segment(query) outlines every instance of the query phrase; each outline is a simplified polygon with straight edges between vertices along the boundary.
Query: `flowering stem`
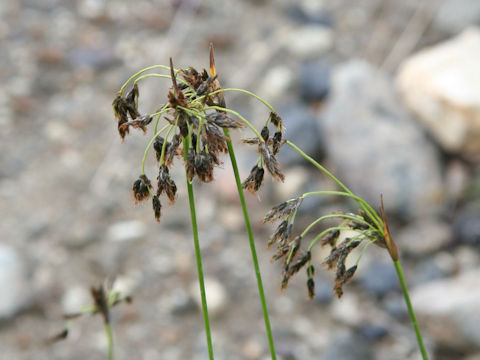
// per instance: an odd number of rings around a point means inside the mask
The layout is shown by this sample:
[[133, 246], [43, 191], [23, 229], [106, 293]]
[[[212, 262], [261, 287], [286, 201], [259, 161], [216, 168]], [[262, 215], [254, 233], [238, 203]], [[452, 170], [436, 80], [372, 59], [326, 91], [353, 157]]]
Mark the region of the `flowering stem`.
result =
[[107, 338], [108, 346], [108, 360], [113, 360], [114, 358], [114, 354], [113, 337], [111, 327], [109, 322], [105, 322], [104, 327]]
[[397, 261], [393, 261], [402, 290], [411, 320], [414, 328], [419, 348], [421, 352], [423, 360], [428, 360], [427, 352], [424, 345], [422, 336], [420, 330], [413, 308], [410, 298], [408, 289], [406, 283], [405, 277], [404, 276], [402, 267], [399, 260], [395, 260]]
[[[193, 235], [197, 267], [198, 279], [200, 289], [201, 297], [202, 309], [204, 320], [209, 358], [210, 360], [214, 359], [212, 342], [209, 318], [204, 281], [203, 269], [199, 241], [195, 207], [193, 189], [193, 185], [187, 180], [187, 186], [188, 192]], [[186, 163], [187, 160], [187, 154], [189, 146], [188, 140], [184, 138], [183, 141], [184, 157]]]
[[[249, 215], [240, 178], [235, 155], [231, 140], [227, 140], [227, 145], [237, 186], [238, 193], [242, 207], [246, 229], [248, 235], [252, 258], [254, 266], [261, 303], [269, 345], [271, 357], [272, 360], [276, 359], [273, 337], [269, 318], [269, 314], [266, 302], [261, 274], [252, 230], [249, 218]], [[224, 129], [225, 136], [230, 139], [229, 130]]]

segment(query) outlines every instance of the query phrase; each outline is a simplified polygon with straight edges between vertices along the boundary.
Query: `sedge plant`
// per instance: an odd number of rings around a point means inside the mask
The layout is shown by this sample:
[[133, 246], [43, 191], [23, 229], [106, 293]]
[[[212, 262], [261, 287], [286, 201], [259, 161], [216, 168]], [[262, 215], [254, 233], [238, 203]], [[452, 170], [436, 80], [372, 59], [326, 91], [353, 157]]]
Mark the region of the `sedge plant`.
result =
[[[362, 198], [356, 195], [334, 175], [285, 137], [283, 121], [270, 104], [257, 95], [247, 90], [235, 88], [222, 88], [217, 75], [213, 55], [213, 47], [210, 45], [210, 70], [199, 72], [192, 67], [185, 69], [175, 69], [170, 59], [170, 66], [154, 65], [138, 71], [122, 86], [113, 103], [119, 134], [123, 140], [132, 127], [146, 132], [149, 124], [154, 123], [153, 135], [146, 148], [142, 162], [142, 172], [132, 187], [135, 202], [151, 199], [155, 217], [159, 222], [162, 210], [161, 199], [164, 195], [172, 204], [175, 200], [177, 187], [169, 172], [175, 158], [180, 157], [183, 161], [186, 177], [199, 284], [209, 358], [213, 360], [213, 349], [205, 291], [196, 217], [192, 179], [207, 183], [214, 181], [213, 168], [222, 163], [221, 155], [228, 153], [232, 164], [246, 226], [257, 282], [271, 358], [276, 359], [273, 338], [248, 210], [245, 203], [244, 190], [255, 194], [263, 184], [265, 173], [269, 173], [274, 180], [285, 181], [276, 157], [282, 146], [287, 145], [333, 181], [340, 188], [335, 191], [320, 190], [306, 193], [277, 205], [264, 217], [263, 222], [282, 220], [266, 246], [277, 245], [277, 251], [272, 260], [283, 260], [282, 288], [286, 287], [291, 277], [304, 267], [308, 275], [307, 288], [310, 299], [314, 296], [314, 267], [311, 256], [312, 248], [318, 244], [330, 246], [332, 250], [322, 264], [336, 271], [334, 292], [338, 298], [343, 295], [343, 287], [355, 274], [361, 254], [353, 267], [346, 268], [345, 261], [355, 248], [362, 247], [362, 255], [372, 243], [386, 249], [395, 267], [423, 359], [428, 359], [422, 337], [410, 299], [397, 248], [390, 234], [382, 200], [379, 213]], [[354, 200], [360, 208], [357, 214], [338, 212], [321, 216], [314, 221], [297, 236], [292, 236], [295, 218], [304, 198], [319, 195], [339, 195]], [[141, 114], [138, 109], [139, 82], [150, 77], [170, 79], [172, 83], [167, 102], [150, 114]], [[238, 92], [252, 97], [264, 104], [270, 112], [260, 132], [238, 112], [227, 107], [224, 96], [228, 92]], [[254, 137], [244, 139], [243, 143], [253, 145], [258, 153], [258, 157], [247, 178], [241, 182], [233, 145], [228, 131], [248, 127]], [[153, 147], [159, 167], [156, 190], [145, 173], [145, 163], [149, 150]], [[331, 218], [339, 220], [339, 224], [325, 229], [314, 235], [306, 250], [301, 250], [301, 244], [313, 231], [319, 223]], [[341, 235], [347, 229], [355, 235], [342, 239]], [[152, 72], [160, 69], [170, 74]], [[166, 124], [160, 128], [160, 120], [165, 120]]]

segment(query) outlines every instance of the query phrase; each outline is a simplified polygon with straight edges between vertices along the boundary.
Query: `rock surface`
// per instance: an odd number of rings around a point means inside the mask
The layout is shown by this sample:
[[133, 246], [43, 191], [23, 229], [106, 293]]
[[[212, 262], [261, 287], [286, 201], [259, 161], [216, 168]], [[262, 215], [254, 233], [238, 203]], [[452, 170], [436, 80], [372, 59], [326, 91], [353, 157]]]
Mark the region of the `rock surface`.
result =
[[445, 150], [461, 154], [470, 159], [480, 161], [480, 72], [478, 66], [480, 59], [480, 28], [470, 28], [451, 40], [421, 51], [405, 61], [401, 67], [397, 79], [398, 86], [405, 103], [419, 119]]
[[332, 80], [332, 92], [325, 113], [321, 114], [320, 123], [325, 139], [328, 157], [336, 171], [336, 175], [340, 178], [356, 193], [365, 198], [371, 204], [379, 204], [380, 193], [384, 196], [386, 208], [409, 218], [438, 211], [439, 199], [443, 189], [442, 185], [441, 166], [438, 153], [432, 144], [403, 109], [388, 79], [367, 63], [360, 61], [352, 61], [338, 67], [334, 72]]
[[475, 270], [447, 280], [439, 280], [414, 289], [411, 293], [412, 302], [414, 303], [417, 314], [423, 321], [429, 333], [437, 342], [447, 346], [456, 347], [467, 347], [472, 346], [480, 349], [480, 288], [478, 285], [478, 280], [480, 276], [480, 271]]

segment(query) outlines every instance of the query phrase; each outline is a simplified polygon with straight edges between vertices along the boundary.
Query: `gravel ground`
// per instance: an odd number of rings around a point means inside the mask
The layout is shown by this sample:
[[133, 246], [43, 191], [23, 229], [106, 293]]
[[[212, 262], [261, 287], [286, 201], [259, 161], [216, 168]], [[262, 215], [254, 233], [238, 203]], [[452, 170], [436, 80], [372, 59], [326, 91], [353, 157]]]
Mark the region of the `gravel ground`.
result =
[[[138, 177], [146, 138], [135, 132], [122, 144], [116, 132], [111, 103], [122, 83], [139, 68], [158, 63], [166, 64], [171, 55], [178, 66], [208, 67], [208, 42], [215, 42], [216, 62], [223, 85], [257, 90], [277, 107], [292, 101], [300, 103], [298, 74], [303, 62], [320, 59], [332, 64], [359, 56], [391, 73], [412, 50], [445, 38], [450, 35], [432, 25], [424, 26], [423, 36], [407, 36], [407, 46], [391, 52], [417, 8], [417, 1], [402, 2], [373, 0], [325, 2], [303, 1], [295, 5], [288, 1], [146, 1], [126, 2], [111, 0], [43, 1], [22, 0], [0, 2], [0, 243], [0, 265], [1, 297], [7, 299], [4, 308], [0, 299], [1, 360], [106, 359], [106, 342], [99, 316], [83, 318], [71, 323], [69, 339], [52, 345], [44, 341], [63, 328], [62, 314], [90, 302], [89, 287], [114, 278], [119, 288], [133, 294], [133, 304], [121, 304], [111, 312], [118, 359], [207, 359], [201, 313], [196, 301], [197, 288], [186, 191], [181, 185], [176, 204], [165, 209], [160, 226], [154, 220], [149, 205], [134, 206], [130, 191], [132, 182]], [[324, 185], [323, 180], [313, 180], [312, 170], [296, 165], [285, 170], [294, 180], [292, 185], [267, 182], [258, 199], [248, 196], [278, 353], [282, 359], [417, 359], [415, 340], [406, 317], [395, 317], [385, 309], [399, 299], [398, 289], [378, 299], [358, 283], [352, 285], [341, 302], [331, 299], [331, 276], [322, 273], [317, 280], [317, 299], [307, 302], [304, 274], [293, 280], [287, 291], [280, 292], [280, 267], [269, 262], [272, 253], [263, 246], [271, 228], [258, 222], [267, 209], [287, 196], [294, 196], [304, 183], [317, 188]], [[217, 359], [268, 359], [268, 350], [252, 264], [227, 159], [217, 174], [218, 184], [196, 185], [204, 269], [210, 284], [214, 346]], [[147, 78], [141, 88], [143, 109], [152, 109], [162, 100], [169, 82]], [[226, 98], [231, 105], [261, 123], [266, 111], [241, 97], [232, 95]], [[239, 150], [241, 172], [245, 177], [256, 158], [247, 149]], [[436, 5], [432, 1], [423, 14], [427, 25]], [[365, 263], [385, 254], [375, 249], [365, 257]], [[321, 101], [308, 104], [313, 112], [321, 111]], [[147, 172], [154, 173], [154, 160], [147, 163]], [[181, 180], [181, 168], [174, 168], [174, 174]], [[438, 355], [438, 359], [456, 359], [460, 357]], [[326, 208], [337, 206], [329, 202], [321, 204]]]

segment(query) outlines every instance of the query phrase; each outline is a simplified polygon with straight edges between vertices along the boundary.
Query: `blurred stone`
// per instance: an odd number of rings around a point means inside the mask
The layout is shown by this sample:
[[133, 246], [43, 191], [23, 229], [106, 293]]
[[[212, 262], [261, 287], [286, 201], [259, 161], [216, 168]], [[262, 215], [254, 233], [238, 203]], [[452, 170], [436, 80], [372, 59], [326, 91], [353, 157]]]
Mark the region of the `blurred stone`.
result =
[[284, 94], [292, 83], [293, 77], [292, 71], [286, 66], [277, 66], [268, 70], [265, 75], [259, 89], [258, 93], [264, 98], [270, 101], [274, 100]]
[[462, 243], [476, 246], [480, 245], [480, 200], [476, 200], [478, 201], [473, 201], [467, 204], [460, 210], [455, 219], [452, 227], [453, 231], [453, 238], [456, 243]]
[[480, 289], [479, 285], [480, 271], [475, 270], [447, 280], [440, 280], [414, 288], [411, 292], [412, 303], [415, 304], [415, 310], [418, 316], [423, 319], [422, 324], [433, 340], [445, 346], [456, 348], [480, 347], [480, 313], [479, 309], [480, 299]]
[[301, 67], [299, 77], [300, 93], [303, 100], [307, 102], [324, 100], [328, 93], [330, 88], [330, 80], [331, 66], [326, 62], [320, 62], [311, 62], [303, 63]]
[[327, 152], [338, 177], [348, 184], [353, 192], [363, 197], [376, 208], [379, 203], [381, 193], [384, 197], [386, 210], [395, 212], [407, 218], [414, 218], [420, 215], [437, 213], [443, 190], [441, 172], [441, 165], [438, 152], [400, 105], [390, 82], [370, 65], [361, 61], [351, 61], [335, 70], [332, 79], [332, 90], [326, 110], [320, 122], [327, 147]]
[[[304, 105], [295, 103], [282, 107], [277, 111], [283, 120], [284, 125], [286, 129], [285, 133], [285, 137], [292, 142], [297, 145], [310, 156], [317, 160], [322, 159], [324, 152], [324, 139], [318, 127], [314, 117], [309, 108]], [[295, 150], [291, 149], [288, 145], [283, 145], [278, 155], [278, 158], [282, 166], [287, 167], [305, 161]]]
[[380, 340], [381, 339], [385, 337], [389, 332], [387, 327], [381, 325], [373, 324], [367, 323], [369, 324], [363, 324], [359, 327], [359, 331], [362, 336], [366, 339], [370, 341]]
[[[352, 292], [345, 291], [344, 296], [343, 294], [342, 298], [332, 302], [331, 306], [331, 314], [334, 319], [343, 323], [347, 324], [351, 326], [359, 326], [364, 319], [364, 313], [360, 309], [361, 305], [361, 301], [359, 297]], [[347, 284], [344, 289], [345, 290], [348, 286]]]
[[63, 313], [66, 314], [73, 314], [78, 312], [84, 307], [88, 305], [92, 304], [92, 298], [88, 288], [79, 285], [75, 285], [67, 289], [64, 294], [61, 301]]
[[438, 10], [436, 18], [433, 22], [442, 30], [454, 34], [459, 32], [472, 25], [476, 25], [480, 23], [480, 2], [468, 0], [444, 0]]
[[366, 269], [359, 274], [358, 280], [363, 287], [377, 297], [381, 297], [385, 295], [398, 287], [398, 281], [396, 272], [392, 262], [374, 262]]
[[288, 17], [293, 20], [301, 23], [321, 25], [328, 27], [332, 26], [333, 22], [332, 18], [323, 10], [322, 2], [316, 1], [302, 1], [304, 2], [293, 3], [288, 6], [286, 12]]
[[[223, 313], [226, 308], [228, 301], [228, 296], [224, 286], [217, 280], [213, 278], [205, 278], [205, 288], [209, 314], [213, 317], [219, 316]], [[201, 303], [201, 299], [198, 282], [193, 282], [190, 287], [190, 293], [200, 309], [202, 305]]]
[[349, 334], [347, 335], [342, 335], [332, 340], [322, 356], [319, 357], [320, 360], [370, 360], [374, 358], [372, 347], [367, 342], [362, 340], [361, 338], [354, 334]]
[[110, 226], [107, 231], [107, 238], [111, 241], [120, 241], [118, 242], [136, 240], [143, 238], [146, 234], [146, 227], [144, 223], [139, 221], [125, 221], [116, 223]]
[[472, 160], [480, 161], [480, 73], [477, 66], [480, 61], [480, 28], [471, 28], [451, 40], [422, 51], [406, 60], [401, 67], [397, 79], [398, 85], [405, 103], [419, 119], [438, 142], [448, 151], [459, 153]]
[[420, 219], [405, 227], [395, 235], [397, 245], [404, 251], [416, 256], [424, 255], [435, 252], [448, 245], [451, 238], [451, 232], [450, 227], [448, 224], [432, 218], [430, 219]]
[[317, 58], [322, 55], [328, 50], [330, 49], [333, 43], [333, 33], [331, 29], [323, 26], [311, 25], [306, 25], [292, 31], [291, 32], [285, 43], [288, 50], [295, 56], [302, 58]]
[[30, 289], [30, 285], [28, 281], [26, 267], [21, 257], [14, 248], [4, 244], [0, 244], [0, 320], [10, 318], [30, 304], [32, 301]]

